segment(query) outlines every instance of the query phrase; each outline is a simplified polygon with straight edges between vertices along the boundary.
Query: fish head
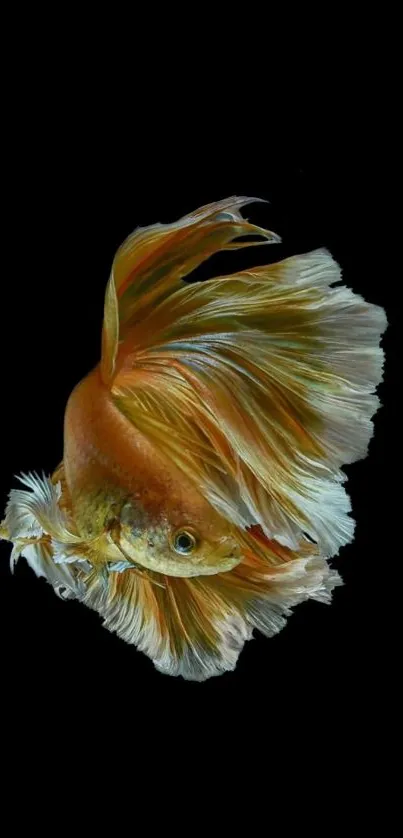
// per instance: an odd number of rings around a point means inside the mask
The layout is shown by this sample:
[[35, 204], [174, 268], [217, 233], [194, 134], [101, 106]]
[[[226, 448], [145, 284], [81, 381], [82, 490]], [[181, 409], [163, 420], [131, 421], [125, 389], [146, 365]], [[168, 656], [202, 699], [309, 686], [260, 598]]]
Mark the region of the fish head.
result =
[[188, 577], [214, 574], [229, 571], [241, 561], [241, 551], [235, 535], [234, 527], [228, 522], [209, 504], [200, 497], [195, 505], [190, 497], [187, 503], [168, 506], [157, 515], [152, 515], [144, 506], [129, 501], [122, 509], [120, 521], [120, 547], [127, 556], [138, 565], [153, 571], [173, 576]]

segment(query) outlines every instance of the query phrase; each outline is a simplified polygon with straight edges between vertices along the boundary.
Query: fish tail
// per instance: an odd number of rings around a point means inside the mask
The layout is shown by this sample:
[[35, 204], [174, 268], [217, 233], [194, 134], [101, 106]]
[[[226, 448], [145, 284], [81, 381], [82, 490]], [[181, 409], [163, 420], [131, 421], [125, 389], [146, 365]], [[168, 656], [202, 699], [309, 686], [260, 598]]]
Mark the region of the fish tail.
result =
[[117, 254], [106, 294], [101, 373], [119, 410], [187, 475], [215, 508], [242, 530], [258, 525], [266, 536], [296, 550], [305, 536], [318, 545], [323, 555], [331, 556], [352, 539], [354, 530], [342, 466], [366, 456], [373, 428], [372, 419], [379, 405], [376, 388], [382, 378], [383, 352], [379, 342], [387, 323], [384, 311], [341, 284], [341, 269], [328, 251], [321, 249], [271, 264], [197, 283], [185, 283], [184, 278], [200, 263], [219, 250], [256, 244], [237, 238], [256, 233], [267, 242], [279, 241], [276, 235], [244, 220], [239, 212], [246, 198], [233, 198], [207, 206], [172, 225], [157, 225], [134, 232]]
[[[104, 382], [109, 386], [117, 372], [118, 354], [121, 363], [140, 341], [140, 327], [150, 314], [182, 286], [182, 280], [210, 256], [220, 251], [280, 241], [280, 237], [274, 233], [250, 223], [241, 216], [240, 210], [244, 205], [262, 199], [233, 197], [207, 205], [171, 224], [155, 224], [145, 228], [138, 228], [129, 236], [116, 253], [105, 295], [101, 371]], [[260, 241], [236, 242], [237, 237], [246, 235], [260, 236]]]

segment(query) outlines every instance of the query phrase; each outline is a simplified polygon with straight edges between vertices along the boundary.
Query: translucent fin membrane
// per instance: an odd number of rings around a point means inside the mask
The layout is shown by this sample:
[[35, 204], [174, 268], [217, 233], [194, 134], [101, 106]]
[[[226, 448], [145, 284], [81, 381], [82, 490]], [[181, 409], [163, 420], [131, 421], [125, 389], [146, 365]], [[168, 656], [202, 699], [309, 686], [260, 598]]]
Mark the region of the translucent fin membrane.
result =
[[[187, 473], [215, 507], [239, 527], [258, 523], [268, 536], [297, 549], [304, 531], [328, 557], [352, 539], [354, 529], [341, 466], [365, 456], [372, 431], [372, 417], [379, 404], [374, 392], [382, 374], [383, 354], [378, 342], [387, 322], [383, 310], [367, 302], [344, 286], [332, 287], [341, 280], [339, 267], [325, 249], [293, 257], [276, 264], [189, 285], [179, 282], [185, 271], [210, 254], [212, 244], [241, 230], [237, 207], [222, 205], [183, 220], [183, 227], [157, 228], [162, 242], [157, 269], [138, 276], [139, 254], [135, 250], [137, 267], [116, 282], [117, 295], [124, 289], [119, 306], [122, 327], [120, 347], [111, 387], [116, 403], [124, 414]], [[166, 240], [181, 251], [181, 261], [167, 261]], [[236, 225], [216, 220], [230, 209], [236, 217]], [[158, 245], [151, 233], [142, 233], [146, 240]]]

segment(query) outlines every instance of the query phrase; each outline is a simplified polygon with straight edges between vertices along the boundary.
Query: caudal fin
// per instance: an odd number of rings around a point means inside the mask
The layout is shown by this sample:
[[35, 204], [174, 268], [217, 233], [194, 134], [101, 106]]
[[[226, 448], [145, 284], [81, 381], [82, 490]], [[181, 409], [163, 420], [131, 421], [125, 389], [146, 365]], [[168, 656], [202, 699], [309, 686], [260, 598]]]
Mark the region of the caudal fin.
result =
[[204, 206], [172, 224], [156, 224], [135, 230], [120, 247], [116, 254], [106, 292], [105, 301], [101, 370], [105, 382], [109, 383], [114, 375], [119, 343], [123, 344], [122, 355], [127, 353], [126, 342], [136, 328], [154, 308], [181, 286], [181, 280], [196, 268], [199, 264], [218, 251], [254, 246], [263, 242], [235, 242], [236, 237], [247, 235], [258, 235], [267, 243], [281, 241], [277, 235], [248, 222], [240, 214], [240, 210], [244, 205], [261, 199], [241, 197], [233, 197]]
[[107, 291], [102, 372], [121, 411], [195, 482], [215, 508], [241, 528], [259, 524], [265, 535], [297, 550], [306, 533], [328, 557], [352, 539], [354, 524], [340, 466], [365, 456], [372, 431], [372, 417], [379, 403], [374, 391], [382, 376], [383, 354], [378, 342], [387, 322], [382, 309], [369, 303], [340, 283], [340, 268], [326, 249], [300, 255], [275, 264], [192, 284], [183, 283], [181, 278], [218, 249], [251, 244], [232, 240], [238, 236], [257, 232], [271, 242], [275, 236], [244, 221], [238, 212], [245, 199], [239, 197], [208, 206], [173, 225], [156, 225], [136, 232], [119, 250]]

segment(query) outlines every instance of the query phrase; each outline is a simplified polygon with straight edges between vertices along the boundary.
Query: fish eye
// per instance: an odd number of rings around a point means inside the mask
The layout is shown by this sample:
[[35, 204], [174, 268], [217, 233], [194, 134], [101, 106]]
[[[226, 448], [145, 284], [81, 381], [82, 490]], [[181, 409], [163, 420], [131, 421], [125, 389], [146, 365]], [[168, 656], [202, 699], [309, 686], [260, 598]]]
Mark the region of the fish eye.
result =
[[181, 530], [176, 533], [174, 538], [173, 543], [174, 550], [178, 553], [186, 555], [190, 553], [194, 550], [197, 545], [197, 542], [195, 536], [187, 530]]

